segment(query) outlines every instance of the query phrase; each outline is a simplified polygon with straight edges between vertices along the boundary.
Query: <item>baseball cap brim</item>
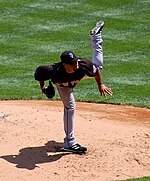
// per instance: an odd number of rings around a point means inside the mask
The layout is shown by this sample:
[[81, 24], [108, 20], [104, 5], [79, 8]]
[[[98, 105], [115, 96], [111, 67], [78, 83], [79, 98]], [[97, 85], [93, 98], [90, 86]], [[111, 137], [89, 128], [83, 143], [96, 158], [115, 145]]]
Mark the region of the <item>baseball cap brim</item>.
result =
[[77, 62], [78, 58], [77, 57], [73, 58], [74, 59], [67, 61], [66, 59], [66, 63], [64, 60], [63, 64], [64, 63], [71, 65], [75, 64]]

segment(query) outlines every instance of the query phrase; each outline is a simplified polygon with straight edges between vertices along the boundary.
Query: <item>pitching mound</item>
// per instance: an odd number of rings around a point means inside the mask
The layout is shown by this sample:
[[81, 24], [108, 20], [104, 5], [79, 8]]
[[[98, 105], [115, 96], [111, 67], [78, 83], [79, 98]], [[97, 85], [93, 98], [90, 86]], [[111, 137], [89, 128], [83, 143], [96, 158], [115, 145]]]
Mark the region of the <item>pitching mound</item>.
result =
[[150, 109], [142, 108], [137, 108], [129, 106], [125, 106], [85, 103], [76, 103], [77, 107], [75, 115], [75, 133], [77, 140], [81, 145], [86, 146], [88, 150], [86, 154], [78, 155], [62, 151], [64, 134], [63, 125], [63, 107], [61, 102], [51, 101], [0, 101], [0, 181], [57, 181], [81, 181], [85, 180], [92, 181], [107, 181], [128, 179], [136, 177], [150, 176]]

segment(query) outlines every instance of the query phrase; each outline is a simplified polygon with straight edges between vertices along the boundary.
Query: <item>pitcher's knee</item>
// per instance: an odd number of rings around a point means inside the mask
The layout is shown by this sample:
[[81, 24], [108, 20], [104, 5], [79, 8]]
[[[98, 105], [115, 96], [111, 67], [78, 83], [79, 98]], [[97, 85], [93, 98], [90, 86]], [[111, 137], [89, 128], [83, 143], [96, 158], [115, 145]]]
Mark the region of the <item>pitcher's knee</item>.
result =
[[65, 106], [65, 109], [68, 111], [72, 111], [76, 109], [76, 105], [75, 104], [73, 105]]

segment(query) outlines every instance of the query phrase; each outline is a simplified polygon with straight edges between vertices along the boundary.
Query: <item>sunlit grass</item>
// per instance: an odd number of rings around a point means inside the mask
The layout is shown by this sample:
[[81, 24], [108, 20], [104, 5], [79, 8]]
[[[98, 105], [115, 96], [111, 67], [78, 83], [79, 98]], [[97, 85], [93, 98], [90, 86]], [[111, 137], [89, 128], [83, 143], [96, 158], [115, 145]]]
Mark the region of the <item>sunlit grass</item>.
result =
[[[86, 80], [81, 81], [74, 90], [74, 93], [77, 101], [85, 101], [110, 103], [119, 104], [127, 104], [144, 107], [150, 107], [150, 75], [149, 71], [150, 67], [149, 55], [149, 19], [148, 19], [150, 3], [147, 1], [133, 0], [119, 1], [114, 0], [110, 1], [102, 0], [100, 2], [97, 0], [77, 0], [73, 1], [69, 0], [54, 0], [50, 1], [46, 0], [42, 1], [29, 0], [25, 1], [10, 0], [9, 3], [3, 0], [0, 0], [1, 5], [0, 9], [1, 13], [0, 19], [1, 23], [0, 32], [0, 41], [1, 45], [0, 54], [0, 99], [47, 99], [41, 93], [38, 83], [34, 79], [34, 72], [37, 66], [44, 64], [50, 64], [60, 60], [60, 54], [65, 50], [72, 50], [79, 56], [87, 57], [88, 59], [92, 59], [92, 53], [89, 32], [95, 25], [95, 23], [101, 19], [105, 20], [105, 26], [103, 32], [104, 67], [102, 72], [103, 82], [113, 89], [114, 95], [105, 99], [100, 96], [94, 79]], [[55, 99], [59, 99], [57, 92]]]

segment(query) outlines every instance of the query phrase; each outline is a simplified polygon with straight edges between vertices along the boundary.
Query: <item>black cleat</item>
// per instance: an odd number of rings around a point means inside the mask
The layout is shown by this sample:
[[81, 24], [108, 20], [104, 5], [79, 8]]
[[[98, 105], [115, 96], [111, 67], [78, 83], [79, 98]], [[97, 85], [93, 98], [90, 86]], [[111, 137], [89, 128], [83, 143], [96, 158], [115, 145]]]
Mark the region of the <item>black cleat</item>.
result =
[[102, 30], [104, 26], [104, 21], [101, 21], [96, 23], [96, 27], [94, 28], [90, 31], [90, 35], [94, 35], [99, 34]]
[[64, 146], [64, 151], [72, 152], [75, 153], [79, 154], [84, 153], [87, 151], [87, 148], [85, 147], [80, 146], [82, 145], [76, 144], [71, 147], [65, 148]]

